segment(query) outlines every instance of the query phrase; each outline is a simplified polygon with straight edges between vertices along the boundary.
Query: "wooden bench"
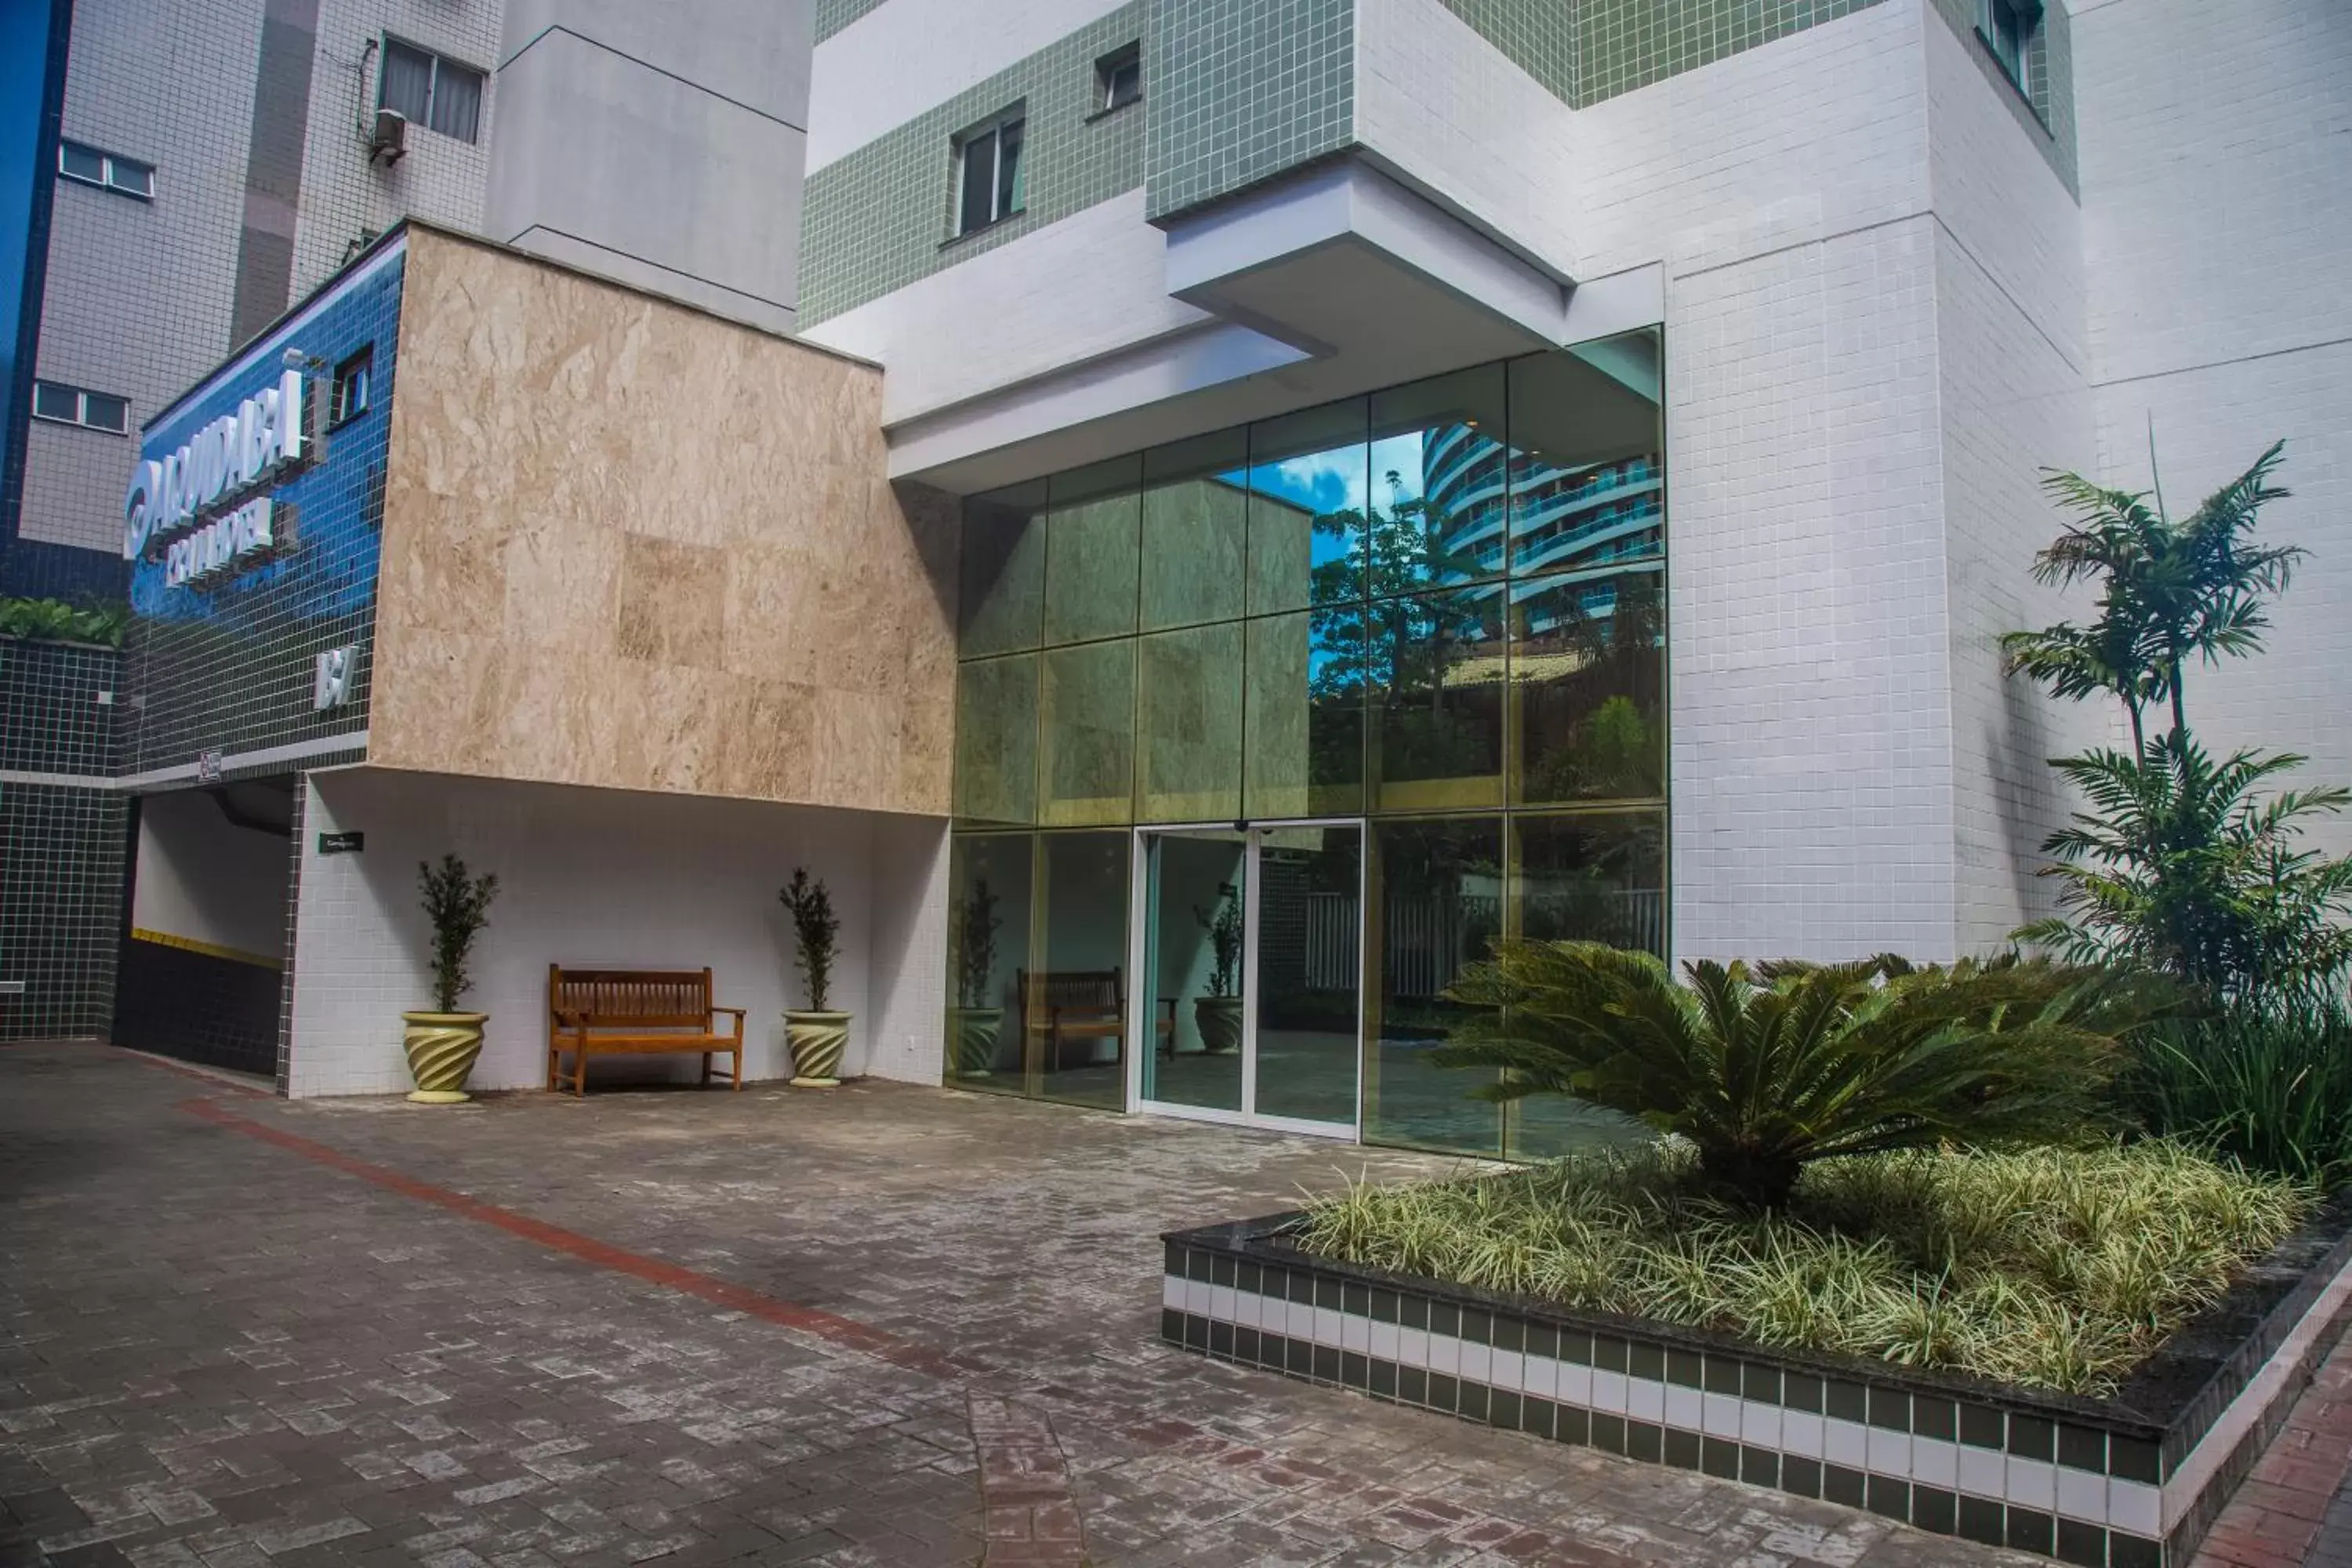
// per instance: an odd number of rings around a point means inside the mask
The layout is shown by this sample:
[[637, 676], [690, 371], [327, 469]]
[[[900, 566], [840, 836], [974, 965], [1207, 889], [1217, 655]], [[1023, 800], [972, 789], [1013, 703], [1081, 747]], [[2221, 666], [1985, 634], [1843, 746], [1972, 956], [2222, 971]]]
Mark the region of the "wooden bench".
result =
[[[1021, 997], [1024, 1037], [1037, 1034], [1045, 1037], [1044, 1071], [1063, 1069], [1062, 1048], [1065, 1039], [1118, 1039], [1124, 1033], [1123, 971], [1116, 967], [1104, 971], [1016, 972], [1016, 994]], [[1154, 1022], [1163, 1053], [1172, 1045], [1175, 1003], [1173, 998], [1162, 998], [1169, 1014]], [[1077, 1066], [1100, 1065], [1087, 1059]]]
[[[546, 1087], [551, 1090], [563, 1086], [560, 1057], [568, 1050], [575, 1059], [569, 1085], [576, 1096], [584, 1096], [585, 1065], [593, 1056], [691, 1052], [702, 1055], [701, 1084], [711, 1082], [715, 1055], [733, 1055], [732, 1088], [741, 1089], [745, 1010], [712, 1005], [712, 971], [569, 970], [551, 963], [549, 986], [550, 1028]], [[719, 1014], [732, 1016], [732, 1033], [718, 1034], [714, 1026]]]

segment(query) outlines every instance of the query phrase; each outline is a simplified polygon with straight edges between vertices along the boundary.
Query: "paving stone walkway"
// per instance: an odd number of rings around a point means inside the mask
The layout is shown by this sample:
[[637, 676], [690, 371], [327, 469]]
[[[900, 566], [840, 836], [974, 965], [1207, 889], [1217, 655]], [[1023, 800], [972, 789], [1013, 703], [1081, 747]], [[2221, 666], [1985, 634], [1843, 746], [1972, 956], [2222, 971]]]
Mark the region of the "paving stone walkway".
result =
[[1362, 1171], [1388, 1179], [1448, 1168], [1431, 1158], [877, 1083], [819, 1096], [781, 1089], [495, 1098], [451, 1111], [383, 1100], [286, 1103], [99, 1046], [0, 1047], [0, 1565], [131, 1563], [142, 1568], [591, 1568], [626, 1563], [974, 1564], [1675, 1564], [1677, 1568], [1980, 1568], [2029, 1562], [1822, 1504], [1482, 1428], [1181, 1355], [1156, 1342], [1160, 1230], [1266, 1211]]

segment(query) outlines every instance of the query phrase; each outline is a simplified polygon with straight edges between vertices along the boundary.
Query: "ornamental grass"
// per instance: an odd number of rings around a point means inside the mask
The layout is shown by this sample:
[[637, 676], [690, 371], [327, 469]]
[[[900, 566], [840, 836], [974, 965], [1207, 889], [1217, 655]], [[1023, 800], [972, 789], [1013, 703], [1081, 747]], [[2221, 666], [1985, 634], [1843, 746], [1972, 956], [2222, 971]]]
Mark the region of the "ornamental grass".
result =
[[1598, 1152], [1505, 1173], [1382, 1188], [1361, 1184], [1314, 1203], [1296, 1241], [1311, 1254], [1588, 1309], [1729, 1332], [1766, 1346], [1852, 1354], [2087, 1396], [2107, 1395], [2178, 1327], [2222, 1296], [2242, 1266], [2278, 1245], [2313, 1214], [2316, 1194], [2289, 1181], [2250, 1174], [2169, 1142], [1998, 1152], [1906, 1152], [1830, 1160], [1808, 1166], [1785, 1210], [1747, 1213], [1706, 1195], [1692, 1149], [1671, 1140], [1631, 1152]]

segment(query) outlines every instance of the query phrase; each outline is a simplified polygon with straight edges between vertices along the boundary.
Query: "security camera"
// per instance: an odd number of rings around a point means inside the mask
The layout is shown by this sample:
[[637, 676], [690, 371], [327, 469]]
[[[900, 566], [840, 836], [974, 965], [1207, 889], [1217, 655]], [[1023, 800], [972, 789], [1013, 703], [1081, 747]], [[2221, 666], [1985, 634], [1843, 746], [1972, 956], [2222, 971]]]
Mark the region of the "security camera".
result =
[[283, 352], [282, 362], [285, 368], [298, 370], [305, 366], [308, 358], [300, 349], [289, 346]]

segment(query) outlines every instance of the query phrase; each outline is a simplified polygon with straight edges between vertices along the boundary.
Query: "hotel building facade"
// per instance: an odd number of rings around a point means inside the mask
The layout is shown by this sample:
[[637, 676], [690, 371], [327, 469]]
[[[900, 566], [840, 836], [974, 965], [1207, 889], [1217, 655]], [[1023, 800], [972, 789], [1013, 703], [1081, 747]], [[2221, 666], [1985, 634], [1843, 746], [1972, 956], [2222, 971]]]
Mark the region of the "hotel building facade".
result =
[[[2109, 735], [2103, 717], [2003, 678], [1997, 637], [2069, 613], [2029, 568], [2058, 524], [2038, 485], [2053, 467], [2145, 489], [2152, 441], [2168, 498], [2203, 495], [2283, 437], [2293, 489], [2264, 527], [2312, 552], [2260, 660], [2203, 677], [2210, 738], [2306, 752], [2313, 779], [2352, 777], [2335, 671], [2352, 652], [2352, 309], [2326, 280], [2352, 236], [2340, 189], [2352, 31], [2328, 0], [1791, 2], [1450, 0], [823, 0], [814, 7], [793, 327], [575, 254], [522, 255], [419, 224], [383, 237], [146, 428], [142, 461], [159, 461], [299, 370], [320, 445], [309, 462], [173, 523], [218, 542], [138, 553], [111, 789], [140, 802], [124, 952], [155, 966], [277, 954], [233, 1030], [293, 1094], [398, 1088], [397, 1013], [425, 995], [414, 863], [452, 848], [506, 886], [482, 958], [486, 1087], [538, 1083], [547, 963], [715, 967], [719, 1000], [755, 1010], [752, 1076], [779, 1076], [789, 973], [774, 887], [803, 863], [844, 902], [853, 1070], [1061, 1101], [1523, 1158], [1608, 1133], [1558, 1109], [1496, 1110], [1425, 1060], [1452, 1019], [1445, 986], [1496, 935], [1586, 936], [1681, 957], [1978, 953], [2047, 907], [2038, 845], [2069, 809], [2044, 760]], [[277, 826], [238, 885], [271, 891], [234, 915], [194, 910], [230, 813]], [[291, 544], [234, 518], [263, 492], [298, 519]], [[112, 1010], [118, 1039], [146, 1015], [128, 960]], [[186, 1049], [171, 1016], [136, 1043]]]

